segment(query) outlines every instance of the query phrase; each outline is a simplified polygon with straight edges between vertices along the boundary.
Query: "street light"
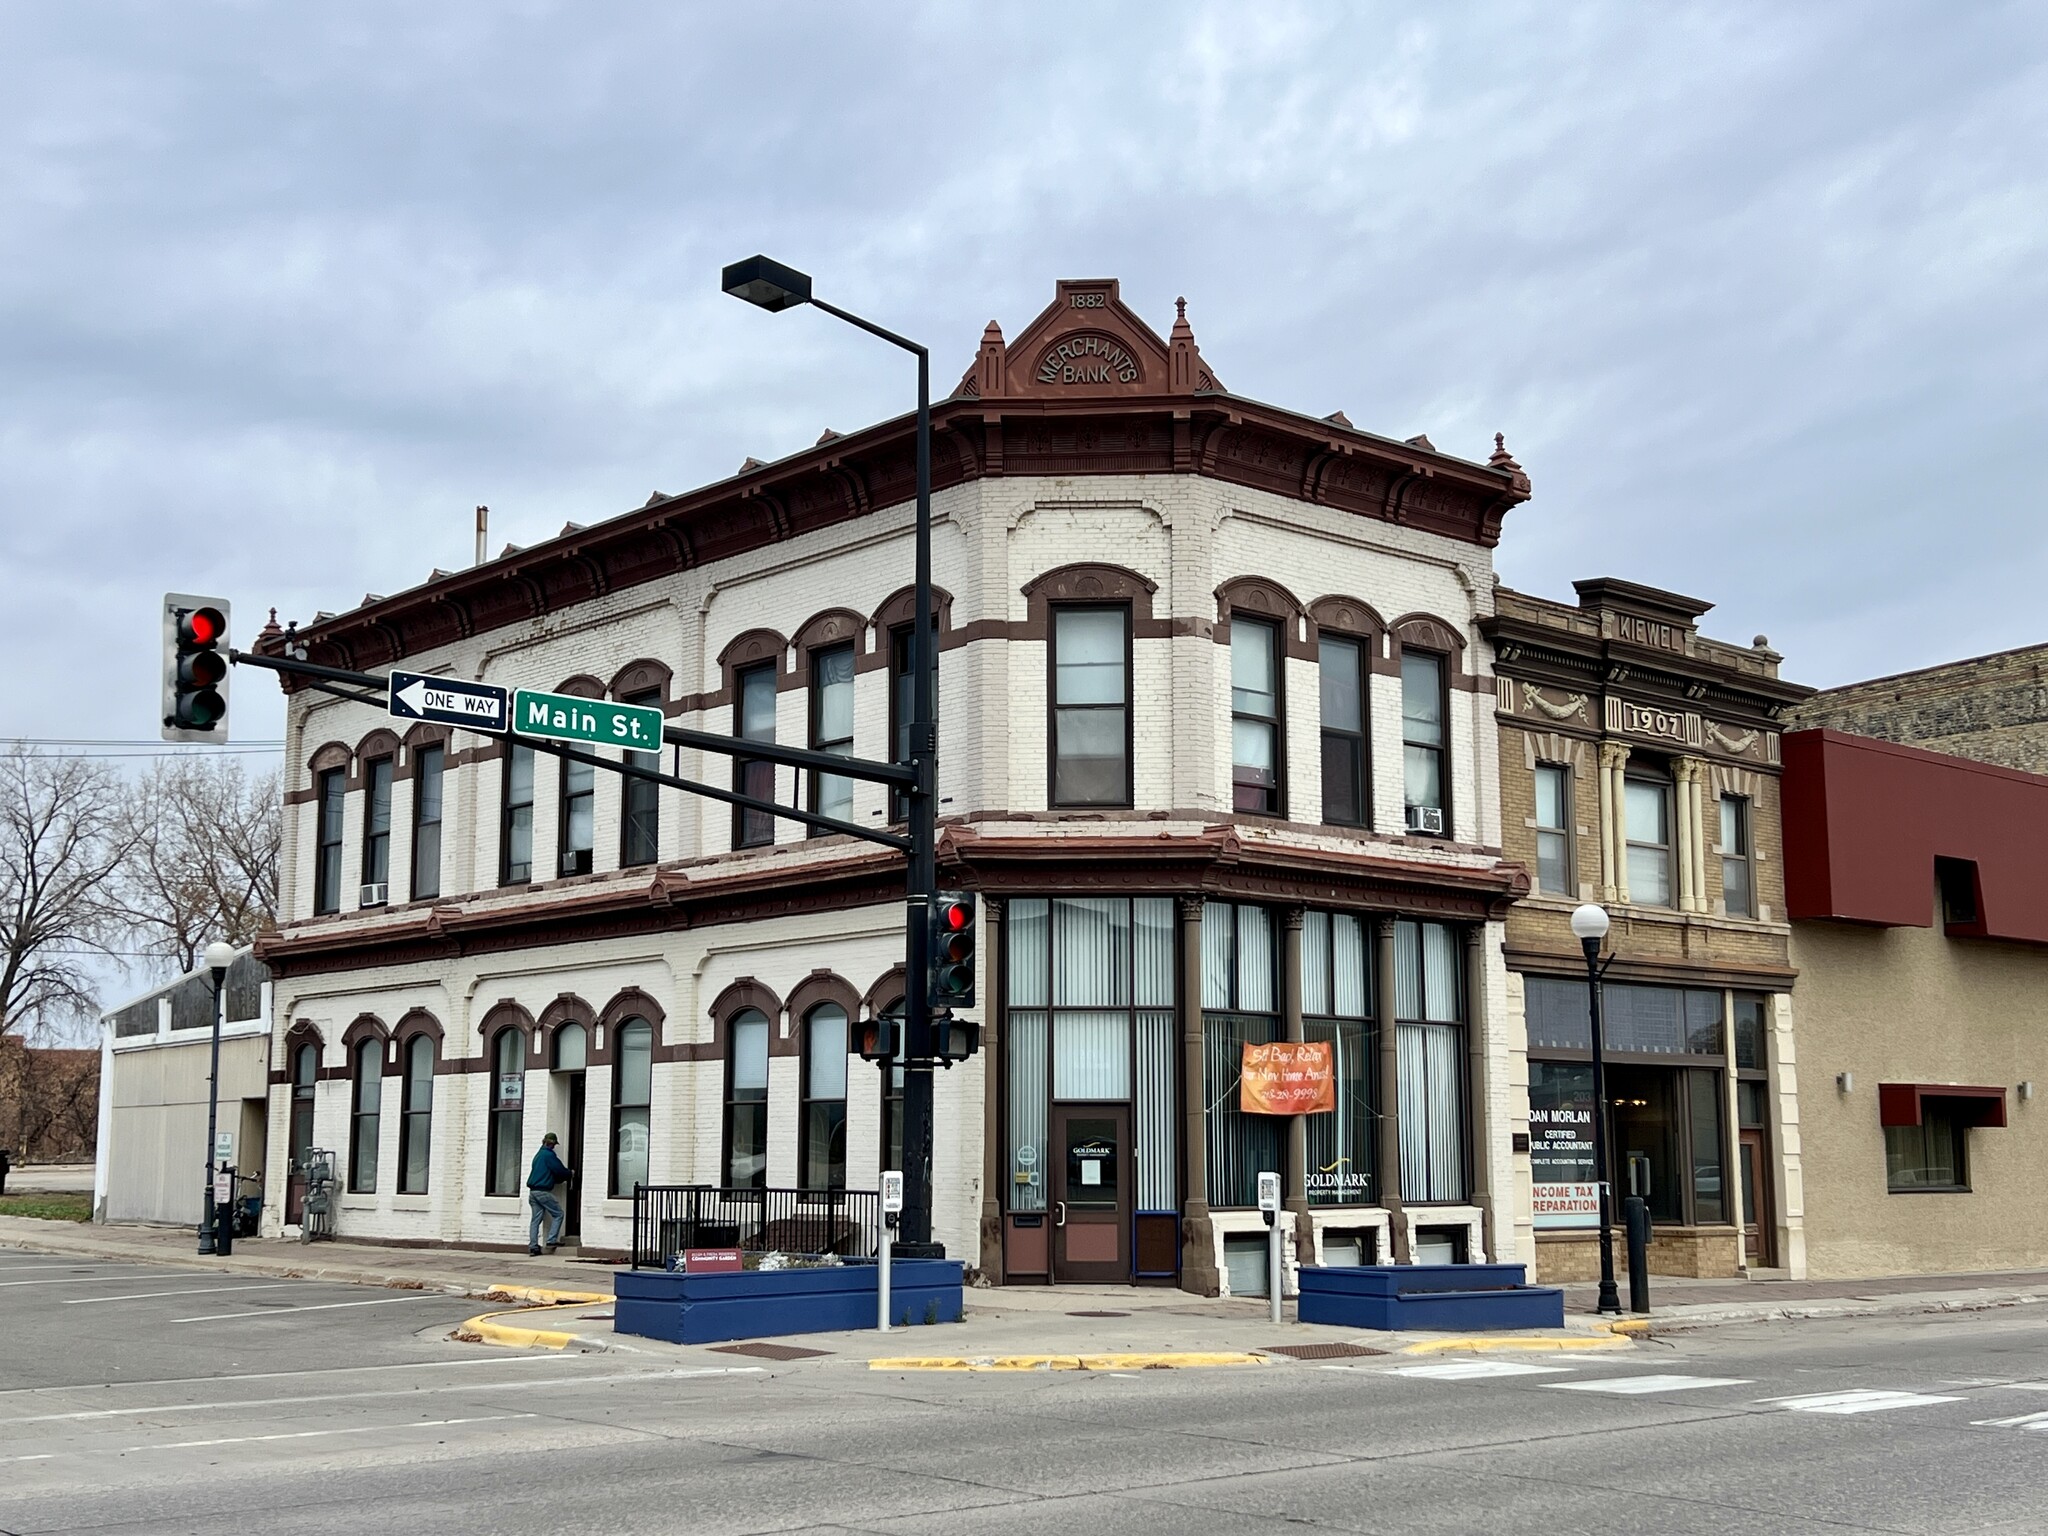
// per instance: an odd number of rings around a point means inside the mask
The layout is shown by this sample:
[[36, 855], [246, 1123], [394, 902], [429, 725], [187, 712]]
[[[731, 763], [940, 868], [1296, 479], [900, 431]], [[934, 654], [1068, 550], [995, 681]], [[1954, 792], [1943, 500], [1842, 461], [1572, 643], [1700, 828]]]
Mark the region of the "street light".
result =
[[916, 779], [908, 794], [909, 850], [907, 874], [906, 966], [903, 1041], [906, 1057], [904, 1088], [904, 1206], [897, 1252], [910, 1257], [943, 1257], [943, 1247], [931, 1241], [931, 1167], [933, 1132], [933, 1090], [928, 915], [936, 896], [935, 831], [936, 742], [933, 675], [935, 659], [932, 611], [931, 551], [929, 357], [927, 348], [814, 296], [810, 276], [760, 255], [723, 268], [722, 291], [773, 313], [808, 304], [915, 355], [919, 369], [915, 453], [915, 612], [911, 652], [912, 694], [907, 746]]
[[1607, 1100], [1604, 1071], [1600, 978], [1608, 962], [1602, 962], [1599, 949], [1611, 926], [1608, 912], [1596, 903], [1586, 903], [1576, 908], [1569, 919], [1572, 932], [1580, 941], [1587, 967], [1594, 1106], [1593, 1131], [1595, 1174], [1598, 1194], [1601, 1276], [1597, 1309], [1600, 1314], [1620, 1316], [1621, 1308], [1615, 1279], [1612, 1239], [1612, 1209], [1607, 1138]]
[[212, 972], [214, 993], [209, 1082], [209, 1117], [206, 1150], [206, 1178], [203, 1192], [202, 1215], [197, 1252], [203, 1256], [216, 1253], [214, 1179], [214, 1151], [216, 1143], [218, 1106], [218, 1079], [222, 1028], [224, 1017], [224, 983], [226, 974], [236, 958], [237, 950], [225, 941], [215, 941], [206, 947], [203, 958], [205, 966]]

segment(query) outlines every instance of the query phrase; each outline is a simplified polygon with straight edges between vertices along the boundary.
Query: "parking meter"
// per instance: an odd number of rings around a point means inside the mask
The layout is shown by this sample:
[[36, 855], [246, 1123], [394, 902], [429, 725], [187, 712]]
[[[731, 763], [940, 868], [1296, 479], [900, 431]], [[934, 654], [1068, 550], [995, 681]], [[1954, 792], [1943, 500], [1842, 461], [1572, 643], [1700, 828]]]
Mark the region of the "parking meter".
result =
[[1280, 1178], [1278, 1172], [1260, 1172], [1257, 1176], [1257, 1196], [1259, 1208], [1269, 1230], [1269, 1283], [1270, 1319], [1275, 1323], [1282, 1322], [1283, 1277]]
[[901, 1171], [883, 1171], [880, 1176], [880, 1203], [883, 1223], [878, 1252], [878, 1329], [885, 1332], [890, 1330], [892, 1252], [895, 1230], [899, 1224], [904, 1205], [904, 1177]]

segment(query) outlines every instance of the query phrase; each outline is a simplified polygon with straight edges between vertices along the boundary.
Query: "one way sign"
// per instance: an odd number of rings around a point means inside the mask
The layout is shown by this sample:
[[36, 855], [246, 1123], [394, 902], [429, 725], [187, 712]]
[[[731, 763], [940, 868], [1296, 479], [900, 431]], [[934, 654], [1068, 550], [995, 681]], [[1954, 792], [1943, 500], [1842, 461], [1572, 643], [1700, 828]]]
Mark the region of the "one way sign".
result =
[[393, 671], [388, 680], [388, 713], [396, 718], [425, 720], [462, 727], [473, 731], [502, 734], [508, 729], [509, 709], [508, 689], [450, 678]]

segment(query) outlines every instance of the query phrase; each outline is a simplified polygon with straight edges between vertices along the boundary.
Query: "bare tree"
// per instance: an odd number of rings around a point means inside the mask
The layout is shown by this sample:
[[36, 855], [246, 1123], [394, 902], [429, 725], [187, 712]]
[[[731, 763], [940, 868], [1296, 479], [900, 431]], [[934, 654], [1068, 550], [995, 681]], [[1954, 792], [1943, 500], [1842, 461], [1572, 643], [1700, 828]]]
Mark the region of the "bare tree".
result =
[[239, 760], [193, 757], [160, 760], [133, 790], [121, 821], [129, 849], [114, 887], [120, 915], [135, 951], [167, 960], [181, 974], [195, 968], [206, 945], [217, 939], [241, 946], [274, 927], [281, 831], [281, 791], [276, 771], [249, 775]]
[[129, 845], [119, 779], [106, 765], [75, 758], [44, 756], [17, 744], [0, 757], [0, 1040], [36, 1021], [90, 1013], [96, 1007], [90, 959], [104, 954], [112, 928], [111, 883]]

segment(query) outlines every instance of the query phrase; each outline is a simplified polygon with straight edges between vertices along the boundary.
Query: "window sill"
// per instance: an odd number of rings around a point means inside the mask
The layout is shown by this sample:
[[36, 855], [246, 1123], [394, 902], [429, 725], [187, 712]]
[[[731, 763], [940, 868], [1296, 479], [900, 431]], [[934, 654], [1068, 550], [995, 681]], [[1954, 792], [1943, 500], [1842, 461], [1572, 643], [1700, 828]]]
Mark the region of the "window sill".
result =
[[1897, 1187], [1888, 1185], [1887, 1190], [1888, 1195], [1944, 1195], [1969, 1194], [1973, 1192], [1972, 1188], [1966, 1185]]

